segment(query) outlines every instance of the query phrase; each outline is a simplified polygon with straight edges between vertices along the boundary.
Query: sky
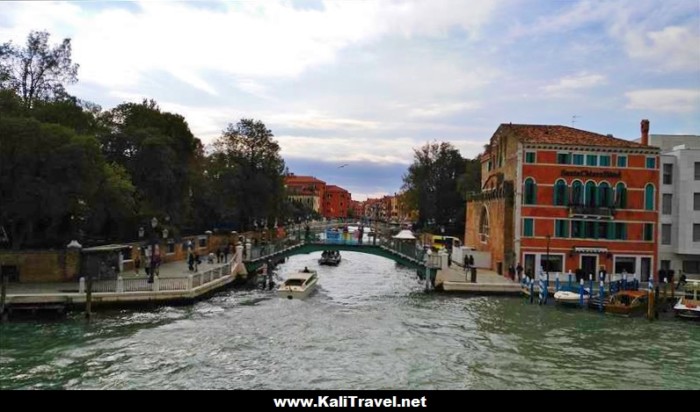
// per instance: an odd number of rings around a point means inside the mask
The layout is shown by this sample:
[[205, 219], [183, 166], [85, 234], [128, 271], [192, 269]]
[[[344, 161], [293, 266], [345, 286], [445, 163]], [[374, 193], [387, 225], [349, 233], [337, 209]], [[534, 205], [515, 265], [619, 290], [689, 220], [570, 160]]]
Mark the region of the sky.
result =
[[552, 124], [570, 126], [626, 139], [639, 138], [641, 119], [650, 119], [650, 134], [700, 134], [700, 0], [538, 1], [534, 0], [326, 1], [86, 1], [66, 2], [0, 2], [0, 43], [24, 44], [30, 30], [48, 30], [52, 45], [67, 37], [72, 39], [73, 61], [80, 64], [79, 82], [67, 88], [71, 94], [110, 109], [121, 103], [155, 99], [163, 110], [183, 114], [194, 134], [206, 144], [212, 143], [228, 125], [246, 117], [261, 120], [273, 131], [289, 170], [298, 175], [311, 175], [349, 190], [355, 200], [397, 193], [416, 149], [430, 142], [449, 142], [468, 158], [476, 157], [501, 123]]

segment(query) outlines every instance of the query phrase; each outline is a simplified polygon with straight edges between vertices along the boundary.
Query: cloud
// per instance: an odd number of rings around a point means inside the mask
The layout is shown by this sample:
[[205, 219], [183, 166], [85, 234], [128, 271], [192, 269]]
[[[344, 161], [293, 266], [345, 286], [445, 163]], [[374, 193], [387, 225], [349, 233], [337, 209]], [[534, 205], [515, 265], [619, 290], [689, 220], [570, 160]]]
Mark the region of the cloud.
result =
[[550, 94], [557, 95], [581, 89], [586, 89], [603, 84], [606, 82], [605, 76], [600, 74], [593, 74], [585, 72], [582, 72], [577, 74], [566, 76], [560, 79], [555, 83], [543, 87], [544, 91]]
[[669, 112], [684, 113], [696, 111], [700, 108], [700, 90], [674, 89], [647, 89], [624, 93], [628, 100], [626, 107], [628, 109], [633, 109], [644, 110], [654, 112]]
[[644, 32], [630, 30], [625, 36], [627, 51], [630, 57], [644, 61], [649, 64], [646, 69], [655, 70], [664, 69], [670, 71], [700, 71], [700, 30], [696, 27], [668, 26], [660, 30]]

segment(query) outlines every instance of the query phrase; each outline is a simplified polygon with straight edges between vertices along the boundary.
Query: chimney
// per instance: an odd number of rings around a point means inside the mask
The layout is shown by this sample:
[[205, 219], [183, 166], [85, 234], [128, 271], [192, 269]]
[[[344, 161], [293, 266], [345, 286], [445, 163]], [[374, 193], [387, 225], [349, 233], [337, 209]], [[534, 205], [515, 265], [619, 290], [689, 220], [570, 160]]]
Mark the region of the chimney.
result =
[[645, 146], [648, 146], [649, 142], [649, 120], [645, 119], [644, 118], [641, 122], [641, 144]]

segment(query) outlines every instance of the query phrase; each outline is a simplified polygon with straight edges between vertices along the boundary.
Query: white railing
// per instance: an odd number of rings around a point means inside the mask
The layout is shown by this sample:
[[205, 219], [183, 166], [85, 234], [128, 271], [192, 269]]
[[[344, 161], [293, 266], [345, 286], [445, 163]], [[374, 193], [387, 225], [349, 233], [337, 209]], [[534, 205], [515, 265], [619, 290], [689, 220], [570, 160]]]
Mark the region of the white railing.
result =
[[[120, 277], [114, 280], [106, 280], [94, 281], [92, 285], [92, 293], [119, 293], [140, 292], [163, 291], [187, 291], [212, 282], [222, 278], [230, 273], [232, 262], [228, 264], [210, 269], [200, 273], [191, 274], [184, 277], [156, 277], [152, 283], [148, 283], [148, 278], [124, 278]], [[86, 278], [80, 278], [79, 285], [79, 293], [85, 293], [87, 288], [86, 282]]]

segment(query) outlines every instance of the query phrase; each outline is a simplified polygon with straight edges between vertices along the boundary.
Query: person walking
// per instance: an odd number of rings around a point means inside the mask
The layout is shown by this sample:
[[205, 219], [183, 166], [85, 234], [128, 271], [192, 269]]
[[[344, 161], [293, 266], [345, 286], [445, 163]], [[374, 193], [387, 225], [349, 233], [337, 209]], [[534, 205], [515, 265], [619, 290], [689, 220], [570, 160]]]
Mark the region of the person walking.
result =
[[141, 248], [139, 247], [137, 247], [136, 254], [134, 261], [134, 267], [135, 275], [139, 276], [139, 272], [141, 264]]
[[520, 262], [519, 261], [516, 267], [517, 279], [519, 283], [522, 281], [523, 268]]

